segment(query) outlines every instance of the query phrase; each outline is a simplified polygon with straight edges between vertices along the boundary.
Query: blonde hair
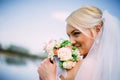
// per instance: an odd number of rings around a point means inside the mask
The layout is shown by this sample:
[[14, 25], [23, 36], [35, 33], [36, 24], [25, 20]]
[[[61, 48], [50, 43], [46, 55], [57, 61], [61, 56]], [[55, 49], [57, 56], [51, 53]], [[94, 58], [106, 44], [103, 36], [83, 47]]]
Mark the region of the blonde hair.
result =
[[103, 25], [102, 16], [102, 11], [96, 7], [92, 6], [84, 6], [82, 7], [70, 14], [71, 15], [67, 17], [69, 18], [66, 19], [67, 24], [68, 24], [78, 29], [86, 35], [89, 36], [89, 35], [84, 32], [84, 29], [88, 28], [86, 29], [91, 29], [91, 30], [95, 37], [95, 33], [93, 29], [93, 27], [94, 29], [96, 25], [101, 25], [102, 26]]

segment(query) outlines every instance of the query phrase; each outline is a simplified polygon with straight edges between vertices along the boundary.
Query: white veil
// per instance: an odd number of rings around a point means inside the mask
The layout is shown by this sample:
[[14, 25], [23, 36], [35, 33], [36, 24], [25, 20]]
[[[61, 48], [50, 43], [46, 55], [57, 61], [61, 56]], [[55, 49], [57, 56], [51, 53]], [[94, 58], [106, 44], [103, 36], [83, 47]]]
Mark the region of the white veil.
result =
[[97, 37], [92, 47], [87, 56], [83, 61], [83, 62], [80, 67], [76, 76], [75, 80], [120, 80], [120, 35], [119, 37], [120, 33], [120, 23], [118, 19], [113, 16], [112, 16], [106, 11], [104, 11], [103, 14], [104, 21], [104, 25], [101, 31]]

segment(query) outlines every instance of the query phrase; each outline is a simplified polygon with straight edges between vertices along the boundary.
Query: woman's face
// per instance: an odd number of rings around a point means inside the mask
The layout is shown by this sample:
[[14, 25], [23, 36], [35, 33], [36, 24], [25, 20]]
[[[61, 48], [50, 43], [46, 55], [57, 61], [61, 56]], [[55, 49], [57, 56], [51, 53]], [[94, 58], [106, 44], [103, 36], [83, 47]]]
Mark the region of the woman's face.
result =
[[[72, 44], [78, 48], [82, 56], [83, 54], [84, 58], [88, 53], [94, 41], [94, 40], [85, 35], [77, 29], [70, 25], [67, 25], [67, 30], [66, 28], [67, 32], [67, 33], [69, 37]], [[92, 34], [90, 30], [88, 29], [86, 29], [85, 32], [86, 33], [92, 37]]]

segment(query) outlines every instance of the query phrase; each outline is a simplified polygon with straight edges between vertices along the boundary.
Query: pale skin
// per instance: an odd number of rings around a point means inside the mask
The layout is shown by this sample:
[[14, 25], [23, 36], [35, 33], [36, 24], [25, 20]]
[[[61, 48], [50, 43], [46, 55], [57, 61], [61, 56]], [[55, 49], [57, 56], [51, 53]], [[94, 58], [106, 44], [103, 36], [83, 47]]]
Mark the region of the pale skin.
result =
[[[88, 52], [90, 49], [94, 41], [94, 39], [92, 39], [89, 37], [88, 37], [81, 32], [79, 30], [68, 24], [66, 28], [66, 31], [70, 39], [71, 43], [79, 49], [82, 56], [85, 58], [88, 53]], [[38, 74], [41, 76], [42, 80], [56, 80], [56, 63], [54, 60], [52, 64], [48, 58], [46, 59], [40, 63], [39, 67], [38, 68]], [[78, 70], [83, 60], [79, 60], [75, 66], [76, 67], [71, 68], [73, 69], [67, 70], [67, 76], [65, 79], [62, 75], [60, 76], [61, 80], [74, 80]], [[97, 26], [96, 26], [95, 30], [96, 34], [98, 34], [101, 28], [101, 26], [99, 25]], [[85, 32], [91, 36], [92, 38], [93, 36], [92, 32], [88, 29], [86, 29]]]
[[52, 64], [50, 61], [50, 59], [46, 58], [48, 59], [46, 59], [40, 63], [39, 67], [38, 68], [38, 72], [40, 76], [42, 79], [43, 80], [56, 80], [56, 74], [55, 76], [56, 72], [56, 63], [54, 59]]

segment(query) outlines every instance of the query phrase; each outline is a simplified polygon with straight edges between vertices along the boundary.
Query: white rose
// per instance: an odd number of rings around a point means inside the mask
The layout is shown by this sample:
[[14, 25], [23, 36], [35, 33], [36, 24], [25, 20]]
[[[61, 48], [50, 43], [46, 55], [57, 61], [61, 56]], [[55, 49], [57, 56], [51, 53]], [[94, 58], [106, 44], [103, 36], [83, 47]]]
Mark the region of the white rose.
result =
[[77, 62], [67, 61], [65, 62], [63, 62], [63, 68], [68, 69], [70, 69], [74, 67], [76, 63]]
[[52, 61], [53, 59], [54, 53], [52, 52], [50, 53], [48, 53], [48, 59], [49, 57]]
[[62, 47], [64, 48], [60, 48], [58, 51], [58, 59], [59, 57], [61, 61], [64, 61], [72, 59], [72, 50], [71, 49], [67, 47]]
[[53, 40], [50, 40], [48, 44], [46, 46], [46, 51], [49, 53], [53, 53], [53, 48], [56, 44], [57, 43]]
[[58, 48], [59, 48], [62, 42], [62, 40], [57, 40], [56, 43], [55, 47], [56, 46]]

